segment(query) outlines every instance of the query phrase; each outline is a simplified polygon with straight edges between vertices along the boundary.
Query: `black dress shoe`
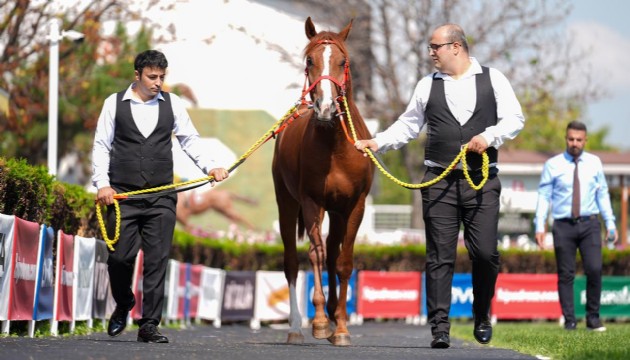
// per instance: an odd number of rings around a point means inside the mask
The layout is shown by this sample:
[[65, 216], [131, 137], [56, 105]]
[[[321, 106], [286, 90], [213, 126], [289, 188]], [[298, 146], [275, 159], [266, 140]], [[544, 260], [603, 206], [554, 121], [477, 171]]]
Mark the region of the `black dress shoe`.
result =
[[483, 317], [475, 320], [474, 331], [474, 336], [477, 341], [482, 344], [488, 344], [492, 337], [492, 326], [489, 317]]
[[158, 330], [156, 325], [148, 323], [142, 326], [139, 330], [137, 340], [138, 342], [153, 343], [167, 343], [169, 342], [167, 337], [161, 334]]
[[437, 348], [442, 349], [449, 348], [450, 346], [450, 341], [449, 334], [445, 332], [438, 332], [433, 336], [433, 340], [431, 343], [431, 348]]
[[108, 325], [108, 335], [112, 336], [116, 336], [120, 334], [125, 328], [127, 324], [127, 320], [129, 311], [135, 306], [135, 300], [129, 307], [122, 307], [117, 305], [115, 309], [110, 318]]

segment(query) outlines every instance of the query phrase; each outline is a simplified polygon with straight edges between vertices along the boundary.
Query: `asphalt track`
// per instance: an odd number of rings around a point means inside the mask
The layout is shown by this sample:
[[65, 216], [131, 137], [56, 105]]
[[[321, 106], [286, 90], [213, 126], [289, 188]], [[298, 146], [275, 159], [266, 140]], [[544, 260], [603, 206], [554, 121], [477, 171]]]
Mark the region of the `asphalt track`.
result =
[[170, 344], [146, 344], [136, 342], [137, 329], [128, 329], [117, 338], [110, 338], [103, 330], [84, 336], [46, 337], [42, 338], [12, 337], [0, 338], [0, 360], [41, 359], [79, 360], [94, 359], [171, 359], [184, 360], [203, 359], [254, 360], [270, 359], [281, 360], [322, 360], [326, 359], [355, 360], [454, 359], [537, 359], [511, 350], [452, 339], [450, 349], [430, 349], [431, 334], [428, 326], [408, 325], [402, 322], [367, 322], [361, 325], [349, 326], [353, 345], [346, 347], [334, 347], [325, 340], [316, 340], [310, 334], [310, 328], [302, 329], [306, 339], [302, 345], [286, 345], [287, 329], [265, 326], [255, 331], [242, 324], [223, 325], [220, 329], [209, 325], [194, 325], [185, 329], [164, 328], [160, 331], [169, 338]]

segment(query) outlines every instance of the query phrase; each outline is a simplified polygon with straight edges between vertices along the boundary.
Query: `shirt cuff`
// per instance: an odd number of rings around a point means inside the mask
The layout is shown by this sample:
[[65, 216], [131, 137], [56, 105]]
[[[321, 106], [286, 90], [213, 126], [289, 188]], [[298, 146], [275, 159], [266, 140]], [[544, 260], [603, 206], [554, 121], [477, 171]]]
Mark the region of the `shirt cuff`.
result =
[[111, 186], [109, 180], [99, 180], [101, 181], [97, 181], [95, 185], [97, 189], [101, 190], [100, 189], [105, 187], [109, 187]]

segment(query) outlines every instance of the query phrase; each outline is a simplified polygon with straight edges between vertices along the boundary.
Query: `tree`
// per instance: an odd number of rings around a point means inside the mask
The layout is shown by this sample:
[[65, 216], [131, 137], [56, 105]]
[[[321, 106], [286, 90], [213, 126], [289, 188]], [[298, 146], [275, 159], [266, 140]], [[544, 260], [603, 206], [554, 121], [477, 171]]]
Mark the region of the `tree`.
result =
[[[563, 135], [567, 121], [583, 118], [583, 104], [604, 94], [590, 83], [589, 73], [582, 74], [587, 84], [575, 90], [567, 82], [568, 74], [580, 68], [581, 54], [570, 54], [571, 40], [565, 42], [558, 26], [571, 12], [571, 3], [565, 0], [507, 0], [503, 1], [431, 0], [350, 0], [343, 4], [328, 5], [321, 3], [312, 6], [333, 15], [330, 20], [338, 26], [347, 22], [347, 18], [361, 13], [355, 20], [349, 42], [357, 35], [356, 28], [369, 30], [370, 52], [364, 49], [361, 57], [353, 56], [353, 76], [359, 72], [373, 73], [372, 86], [363, 88], [365, 101], [359, 105], [364, 117], [379, 118], [382, 130], [392, 124], [404, 110], [416, 83], [423, 77], [435, 71], [426, 46], [433, 30], [443, 23], [459, 23], [466, 32], [472, 55], [476, 57], [480, 63], [498, 68], [509, 78], [520, 100], [527, 120], [525, 128], [515, 141], [505, 143], [505, 147], [544, 150], [554, 143], [553, 139]], [[395, 153], [400, 159], [394, 162], [391, 156], [387, 158], [394, 166], [403, 165], [406, 171], [406, 182], [420, 183], [424, 173], [423, 136], [419, 141], [413, 141]], [[412, 191], [413, 227], [421, 227], [421, 196], [419, 191]], [[599, 144], [594, 139], [604, 139], [606, 130], [589, 133], [589, 145], [593, 148]], [[384, 191], [389, 199], [406, 197], [393, 195], [392, 191]], [[358, 43], [365, 48], [365, 33]], [[409, 192], [405, 188], [393, 191]], [[365, 17], [365, 8], [371, 13]]]
[[[169, 24], [154, 24], [142, 16], [145, 10], [157, 5], [156, 1], [147, 1], [128, 3], [117, 0], [86, 2], [63, 2], [12, 0], [0, 0], [0, 15], [3, 20], [0, 24], [0, 87], [9, 93], [9, 115], [0, 114], [0, 150], [4, 156], [24, 158], [31, 164], [42, 165], [46, 160], [47, 138], [49, 63], [49, 43], [46, 37], [50, 20], [58, 17], [61, 21], [61, 29], [72, 29], [82, 32], [85, 36], [82, 42], [59, 41], [59, 155], [74, 151], [80, 152], [84, 167], [88, 165], [93, 132], [104, 98], [109, 94], [126, 86], [133, 77], [133, 58], [137, 52], [148, 49], [155, 40], [152, 32], [146, 31], [145, 25], [150, 25], [152, 30], [161, 31], [160, 36], [167, 38]], [[128, 38], [126, 28], [120, 24], [136, 21], [143, 25], [133, 39]], [[103, 32], [104, 24], [110, 21], [118, 23], [115, 32], [111, 37]], [[159, 6], [167, 8], [172, 6], [172, 1], [162, 2]]]

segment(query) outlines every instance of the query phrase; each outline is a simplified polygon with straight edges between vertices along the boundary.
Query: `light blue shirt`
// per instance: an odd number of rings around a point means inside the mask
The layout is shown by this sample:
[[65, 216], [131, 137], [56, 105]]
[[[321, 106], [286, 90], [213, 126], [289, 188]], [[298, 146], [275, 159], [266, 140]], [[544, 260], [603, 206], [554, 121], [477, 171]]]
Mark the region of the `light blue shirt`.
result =
[[[539, 186], [535, 222], [537, 233], [545, 231], [545, 223], [550, 205], [552, 219], [572, 218], [571, 211], [573, 187], [573, 177], [575, 166], [572, 156], [566, 152], [557, 155], [546, 161], [542, 172]], [[580, 216], [586, 216], [600, 214], [604, 220], [608, 231], [616, 229], [615, 218], [612, 210], [608, 186], [603, 171], [601, 160], [597, 156], [583, 151], [578, 160], [578, 173], [580, 184]]]

